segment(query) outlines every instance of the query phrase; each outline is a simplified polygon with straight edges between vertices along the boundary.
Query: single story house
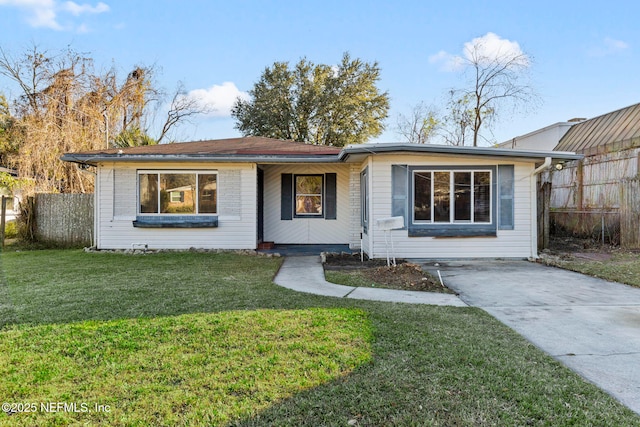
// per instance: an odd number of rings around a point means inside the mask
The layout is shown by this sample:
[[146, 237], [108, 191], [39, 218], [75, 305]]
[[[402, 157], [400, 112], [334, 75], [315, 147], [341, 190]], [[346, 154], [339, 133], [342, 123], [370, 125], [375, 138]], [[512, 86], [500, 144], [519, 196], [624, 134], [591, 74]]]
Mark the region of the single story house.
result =
[[[398, 143], [364, 144], [338, 148], [258, 137], [238, 138], [91, 151], [65, 154], [62, 159], [83, 167], [96, 166], [95, 199], [95, 244], [98, 249], [124, 249], [143, 244], [152, 249], [167, 248], [256, 249], [261, 242], [280, 244], [347, 244], [353, 249], [361, 248], [371, 258], [386, 258], [388, 238], [393, 238], [395, 256], [407, 258], [537, 257], [536, 174], [556, 162], [580, 158], [573, 153]], [[401, 216], [401, 228], [387, 231], [377, 225], [378, 220]]]

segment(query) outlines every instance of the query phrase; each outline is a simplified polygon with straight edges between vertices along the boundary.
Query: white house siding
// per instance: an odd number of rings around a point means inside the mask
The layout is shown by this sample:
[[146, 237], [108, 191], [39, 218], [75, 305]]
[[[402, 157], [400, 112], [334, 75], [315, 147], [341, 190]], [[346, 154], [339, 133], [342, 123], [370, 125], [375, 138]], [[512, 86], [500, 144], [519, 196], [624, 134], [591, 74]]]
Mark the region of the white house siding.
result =
[[[350, 231], [351, 217], [350, 190], [350, 166], [346, 164], [301, 164], [287, 165], [263, 165], [264, 173], [264, 240], [274, 242], [278, 244], [347, 244], [351, 243]], [[281, 220], [281, 174], [324, 174], [327, 173], [336, 173], [337, 205], [337, 220], [326, 220], [322, 218], [294, 218], [290, 220]]]
[[[435, 259], [456, 258], [495, 258], [499, 257], [520, 258], [536, 256], [536, 237], [534, 228], [535, 200], [531, 193], [535, 190], [535, 177], [530, 177], [534, 168], [533, 163], [515, 163], [511, 161], [486, 159], [466, 159], [458, 157], [432, 157], [416, 155], [371, 156], [370, 174], [372, 178], [371, 199], [372, 204], [369, 235], [372, 258], [386, 258], [386, 249], [384, 232], [377, 229], [375, 219], [391, 217], [391, 165], [396, 164], [435, 166], [464, 166], [510, 164], [514, 164], [514, 230], [497, 230], [497, 237], [436, 238], [432, 237], [408, 237], [408, 230], [393, 230], [393, 242], [396, 256], [406, 258], [431, 258]], [[494, 220], [498, 214], [494, 212]]]
[[360, 249], [361, 220], [360, 177], [360, 166], [355, 164], [350, 165], [349, 188], [350, 218], [350, 223], [349, 244], [351, 249]]
[[580, 122], [579, 121], [559, 122], [523, 135], [515, 137], [498, 145], [499, 148], [506, 148], [528, 150], [546, 150], [551, 151], [557, 146], [560, 140], [568, 131], [571, 127]]
[[[97, 192], [99, 198], [96, 202], [96, 244], [99, 249], [127, 249], [137, 245], [147, 244], [149, 249], [187, 249], [192, 247], [214, 249], [255, 249], [257, 236], [257, 170], [255, 164], [239, 163], [223, 163], [219, 164], [203, 163], [194, 164], [174, 163], [112, 163], [99, 165], [97, 177]], [[218, 228], [175, 229], [167, 228], [134, 228], [132, 222], [136, 217], [138, 204], [137, 197], [137, 170], [218, 170]]]

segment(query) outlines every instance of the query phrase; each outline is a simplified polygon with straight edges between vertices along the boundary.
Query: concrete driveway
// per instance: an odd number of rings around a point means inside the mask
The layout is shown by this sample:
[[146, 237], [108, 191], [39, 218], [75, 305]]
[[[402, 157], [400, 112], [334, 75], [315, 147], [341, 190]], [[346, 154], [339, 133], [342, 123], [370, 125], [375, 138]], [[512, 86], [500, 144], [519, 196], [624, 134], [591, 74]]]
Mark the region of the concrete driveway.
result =
[[462, 300], [471, 306], [480, 307], [522, 335], [538, 347], [612, 395], [640, 415], [640, 289], [526, 261], [462, 261], [458, 262], [441, 262], [436, 267], [433, 262], [425, 264], [425, 268], [433, 273], [439, 270], [446, 285], [459, 293]]

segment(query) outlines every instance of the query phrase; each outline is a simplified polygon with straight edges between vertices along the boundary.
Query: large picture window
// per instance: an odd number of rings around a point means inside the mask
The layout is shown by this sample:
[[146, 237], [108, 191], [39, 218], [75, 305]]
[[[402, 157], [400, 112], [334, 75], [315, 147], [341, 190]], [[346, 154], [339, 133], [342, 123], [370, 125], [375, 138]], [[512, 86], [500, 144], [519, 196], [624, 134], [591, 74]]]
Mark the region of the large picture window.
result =
[[180, 171], [140, 171], [139, 176], [139, 214], [177, 214], [182, 215], [217, 214], [217, 173], [213, 171], [184, 172]]
[[515, 179], [514, 166], [509, 164], [499, 165], [450, 166], [412, 165], [393, 164], [391, 168], [391, 206], [393, 215], [404, 217], [409, 237], [496, 237], [499, 230], [514, 230]]
[[447, 224], [458, 223], [491, 223], [492, 213], [491, 170], [413, 170], [413, 223]]

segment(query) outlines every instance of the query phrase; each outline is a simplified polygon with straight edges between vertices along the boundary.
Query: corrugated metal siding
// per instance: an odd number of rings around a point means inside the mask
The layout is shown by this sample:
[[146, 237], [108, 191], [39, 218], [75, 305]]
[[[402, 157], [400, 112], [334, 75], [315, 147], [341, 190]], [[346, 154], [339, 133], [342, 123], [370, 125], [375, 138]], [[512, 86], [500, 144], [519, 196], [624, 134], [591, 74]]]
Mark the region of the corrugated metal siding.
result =
[[[533, 233], [532, 222], [536, 220], [531, 214], [536, 210], [532, 196], [532, 179], [530, 175], [534, 168], [533, 163], [515, 163], [514, 230], [498, 230], [496, 237], [453, 238], [409, 237], [407, 230], [396, 230], [392, 232], [396, 256], [407, 258], [483, 258], [510, 257], [524, 258], [536, 255], [533, 249], [536, 237]], [[399, 156], [373, 156], [371, 166], [372, 188], [372, 211], [369, 237], [372, 241], [372, 256], [376, 258], [386, 258], [386, 249], [384, 232], [377, 229], [374, 220], [391, 216], [391, 164], [400, 164], [434, 166], [460, 166], [489, 165], [487, 159], [472, 160], [453, 157]], [[492, 164], [510, 164], [505, 161]]]
[[[308, 164], [301, 165], [264, 165], [264, 240], [284, 244], [348, 244], [353, 242], [350, 233], [351, 218], [350, 189], [350, 166], [345, 164], [326, 164], [322, 165]], [[282, 173], [301, 174], [314, 174], [337, 173], [337, 220], [326, 220], [322, 218], [294, 218], [290, 220], [281, 220], [281, 177]]]
[[560, 141], [555, 150], [560, 151], [572, 151], [589, 155], [601, 152], [613, 151], [633, 147], [640, 145], [640, 103], [593, 118], [572, 126]]
[[[98, 171], [100, 194], [98, 207], [99, 229], [97, 246], [101, 249], [128, 249], [133, 244], [147, 244], [150, 249], [187, 249], [191, 247], [217, 249], [256, 249], [257, 219], [256, 167], [252, 164], [135, 164], [101, 165]], [[134, 228], [132, 223], [137, 211], [137, 169], [202, 169], [218, 170], [219, 187], [218, 204], [220, 208], [218, 228], [188, 229], [148, 229]]]

